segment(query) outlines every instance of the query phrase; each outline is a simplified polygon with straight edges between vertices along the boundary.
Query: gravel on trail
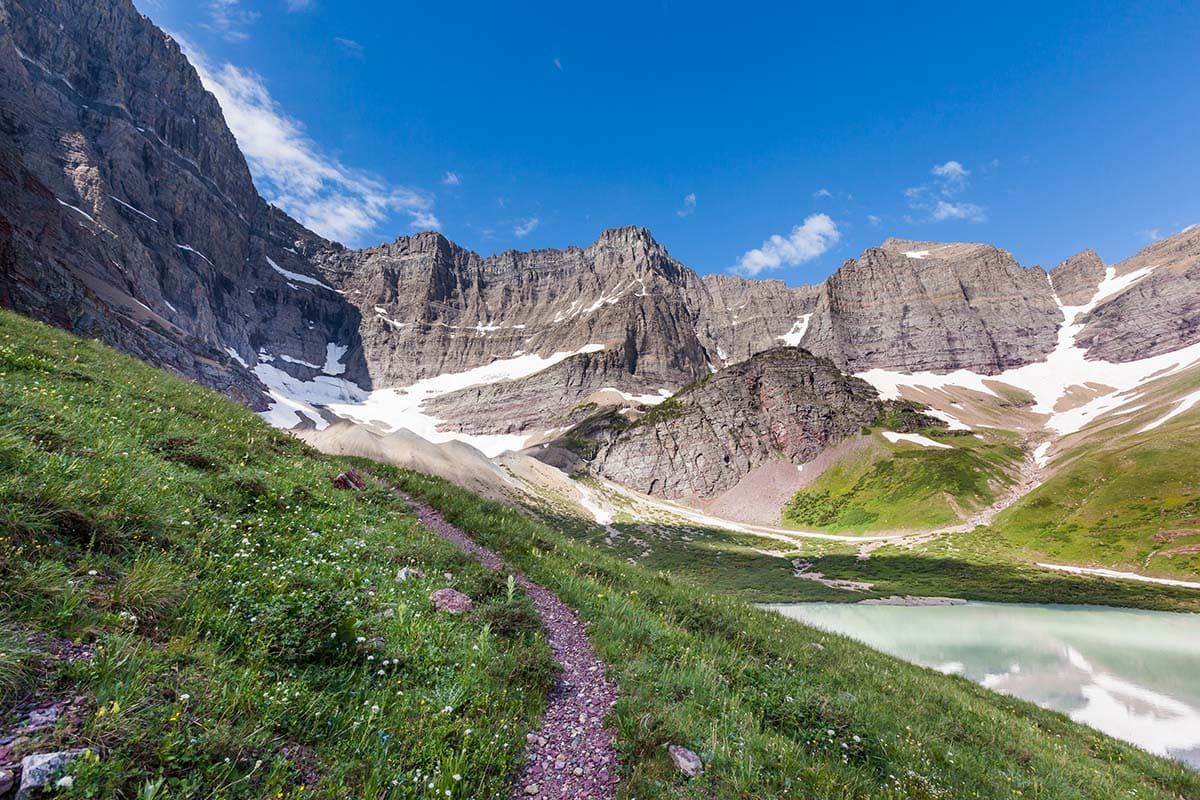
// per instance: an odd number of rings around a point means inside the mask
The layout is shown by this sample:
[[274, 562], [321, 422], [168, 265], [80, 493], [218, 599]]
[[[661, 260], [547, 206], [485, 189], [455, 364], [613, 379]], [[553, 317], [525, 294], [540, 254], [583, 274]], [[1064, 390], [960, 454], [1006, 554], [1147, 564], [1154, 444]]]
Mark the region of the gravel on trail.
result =
[[535, 798], [547, 800], [608, 800], [615, 797], [619, 777], [614, 732], [604, 724], [604, 718], [619, 697], [615, 686], [606, 676], [605, 664], [598, 658], [587, 636], [586, 625], [571, 608], [544, 587], [511, 568], [499, 555], [480, 545], [427, 504], [398, 493], [413, 506], [422, 524], [493, 570], [509, 572], [529, 596], [539, 614], [546, 638], [562, 671], [548, 699], [540, 729], [526, 735], [526, 764], [512, 792], [513, 800]]

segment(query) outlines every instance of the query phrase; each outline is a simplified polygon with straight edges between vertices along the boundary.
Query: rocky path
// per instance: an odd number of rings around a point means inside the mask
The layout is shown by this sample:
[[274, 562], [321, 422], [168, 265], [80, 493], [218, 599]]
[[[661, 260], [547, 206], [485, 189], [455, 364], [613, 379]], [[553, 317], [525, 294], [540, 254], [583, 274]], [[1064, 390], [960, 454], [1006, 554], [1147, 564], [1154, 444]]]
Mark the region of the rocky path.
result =
[[500, 556], [477, 543], [428, 505], [401, 494], [414, 508], [422, 524], [471, 555], [490, 569], [508, 572], [527, 593], [540, 616], [545, 636], [562, 671], [548, 699], [540, 730], [527, 736], [527, 762], [512, 792], [513, 798], [556, 800], [604, 800], [615, 797], [618, 780], [614, 733], [602, 721], [617, 699], [616, 686], [606, 677], [605, 664], [597, 657], [587, 637], [586, 626], [576, 613], [552, 592], [510, 568]]

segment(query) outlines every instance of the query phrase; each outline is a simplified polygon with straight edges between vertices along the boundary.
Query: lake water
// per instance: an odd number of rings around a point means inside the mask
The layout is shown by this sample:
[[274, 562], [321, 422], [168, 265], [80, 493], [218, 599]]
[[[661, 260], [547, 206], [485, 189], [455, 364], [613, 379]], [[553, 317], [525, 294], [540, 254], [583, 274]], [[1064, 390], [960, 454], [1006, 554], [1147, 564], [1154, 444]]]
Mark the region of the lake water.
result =
[[963, 605], [918, 607], [811, 603], [763, 606], [790, 617], [856, 639], [885, 652], [923, 666], [966, 677], [989, 688], [1034, 702], [1157, 754], [1174, 758], [1200, 770], [1200, 615], [1093, 607], [976, 603]]

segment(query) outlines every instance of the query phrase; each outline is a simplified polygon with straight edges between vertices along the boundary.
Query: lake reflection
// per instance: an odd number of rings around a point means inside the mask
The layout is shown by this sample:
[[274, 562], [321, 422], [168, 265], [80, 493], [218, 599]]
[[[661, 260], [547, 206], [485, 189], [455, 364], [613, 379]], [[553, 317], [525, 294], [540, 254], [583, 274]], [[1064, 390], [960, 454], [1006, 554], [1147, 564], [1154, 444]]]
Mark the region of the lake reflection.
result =
[[917, 607], [808, 603], [763, 606], [804, 622], [857, 639], [893, 655], [946, 673], [959, 674], [988, 687], [1067, 714], [1073, 719], [1157, 754], [1172, 757], [1200, 770], [1200, 615], [1080, 606], [1051, 606], [979, 603], [951, 606]]

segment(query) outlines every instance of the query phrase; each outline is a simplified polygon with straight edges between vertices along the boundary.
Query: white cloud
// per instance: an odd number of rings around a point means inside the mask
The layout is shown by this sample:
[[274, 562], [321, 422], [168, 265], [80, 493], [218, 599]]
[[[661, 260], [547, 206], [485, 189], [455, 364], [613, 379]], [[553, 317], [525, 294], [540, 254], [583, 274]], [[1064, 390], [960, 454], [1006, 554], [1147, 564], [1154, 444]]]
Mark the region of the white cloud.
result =
[[682, 207], [677, 210], [677, 215], [682, 218], [689, 216], [695, 211], [697, 203], [697, 195], [693, 192], [688, 194], [684, 197]]
[[314, 0], [287, 0], [288, 10], [291, 12], [308, 10], [314, 6]]
[[451, 171], [446, 171], [441, 181], [443, 185], [454, 187], [461, 185], [461, 178], [458, 173]]
[[934, 187], [927, 184], [907, 188], [903, 191], [910, 209], [928, 214], [928, 221], [964, 220], [977, 223], [986, 221], [986, 208], [971, 202], [950, 200], [966, 190], [971, 172], [958, 161], [951, 160], [931, 167], [931, 173], [934, 177]]
[[239, 0], [210, 0], [208, 7], [209, 17], [209, 22], [202, 26], [220, 35], [229, 42], [241, 42], [249, 39], [249, 34], [243, 29], [254, 22], [259, 17], [258, 13], [241, 8]]
[[1146, 241], [1153, 242], [1162, 238], [1160, 228], [1154, 228], [1150, 229], [1142, 230], [1142, 234]]
[[874, 227], [878, 227], [882, 224], [882, 219], [878, 216], [870, 213], [867, 217], [868, 222]]
[[756, 275], [763, 271], [777, 268], [783, 265], [793, 266], [819, 257], [839, 241], [841, 235], [836, 223], [824, 213], [808, 216], [802, 224], [794, 227], [787, 238], [779, 235], [772, 236], [759, 248], [748, 251], [739, 260], [733, 270], [745, 275]]
[[833, 193], [826, 188], [822, 188], [813, 193], [813, 198], [818, 199], [833, 198]]
[[513, 233], [517, 238], [522, 238], [528, 235], [540, 225], [540, 221], [538, 217], [532, 217], [513, 227]]
[[365, 51], [364, 46], [355, 40], [344, 37], [334, 37], [334, 41], [347, 53], [358, 58], [363, 58]]
[[560, 58], [556, 57], [553, 59], [553, 63], [556, 69], [561, 72], [563, 69], [562, 64]]
[[957, 220], [965, 220], [978, 223], [986, 221], [986, 214], [985, 209], [975, 204], [966, 202], [954, 203], [939, 199], [931, 210], [931, 217], [934, 221]]
[[937, 178], [943, 193], [948, 196], [959, 193], [966, 188], [970, 171], [964, 168], [959, 161], [951, 160], [933, 167], [931, 173]]
[[322, 236], [353, 245], [396, 212], [408, 213], [415, 229], [439, 228], [429, 195], [411, 188], [391, 185], [381, 179], [343, 165], [337, 159], [323, 154], [305, 132], [303, 124], [284, 113], [257, 74], [226, 63], [219, 67], [210, 64], [200, 50], [175, 35], [208, 90], [216, 97], [264, 197]]

